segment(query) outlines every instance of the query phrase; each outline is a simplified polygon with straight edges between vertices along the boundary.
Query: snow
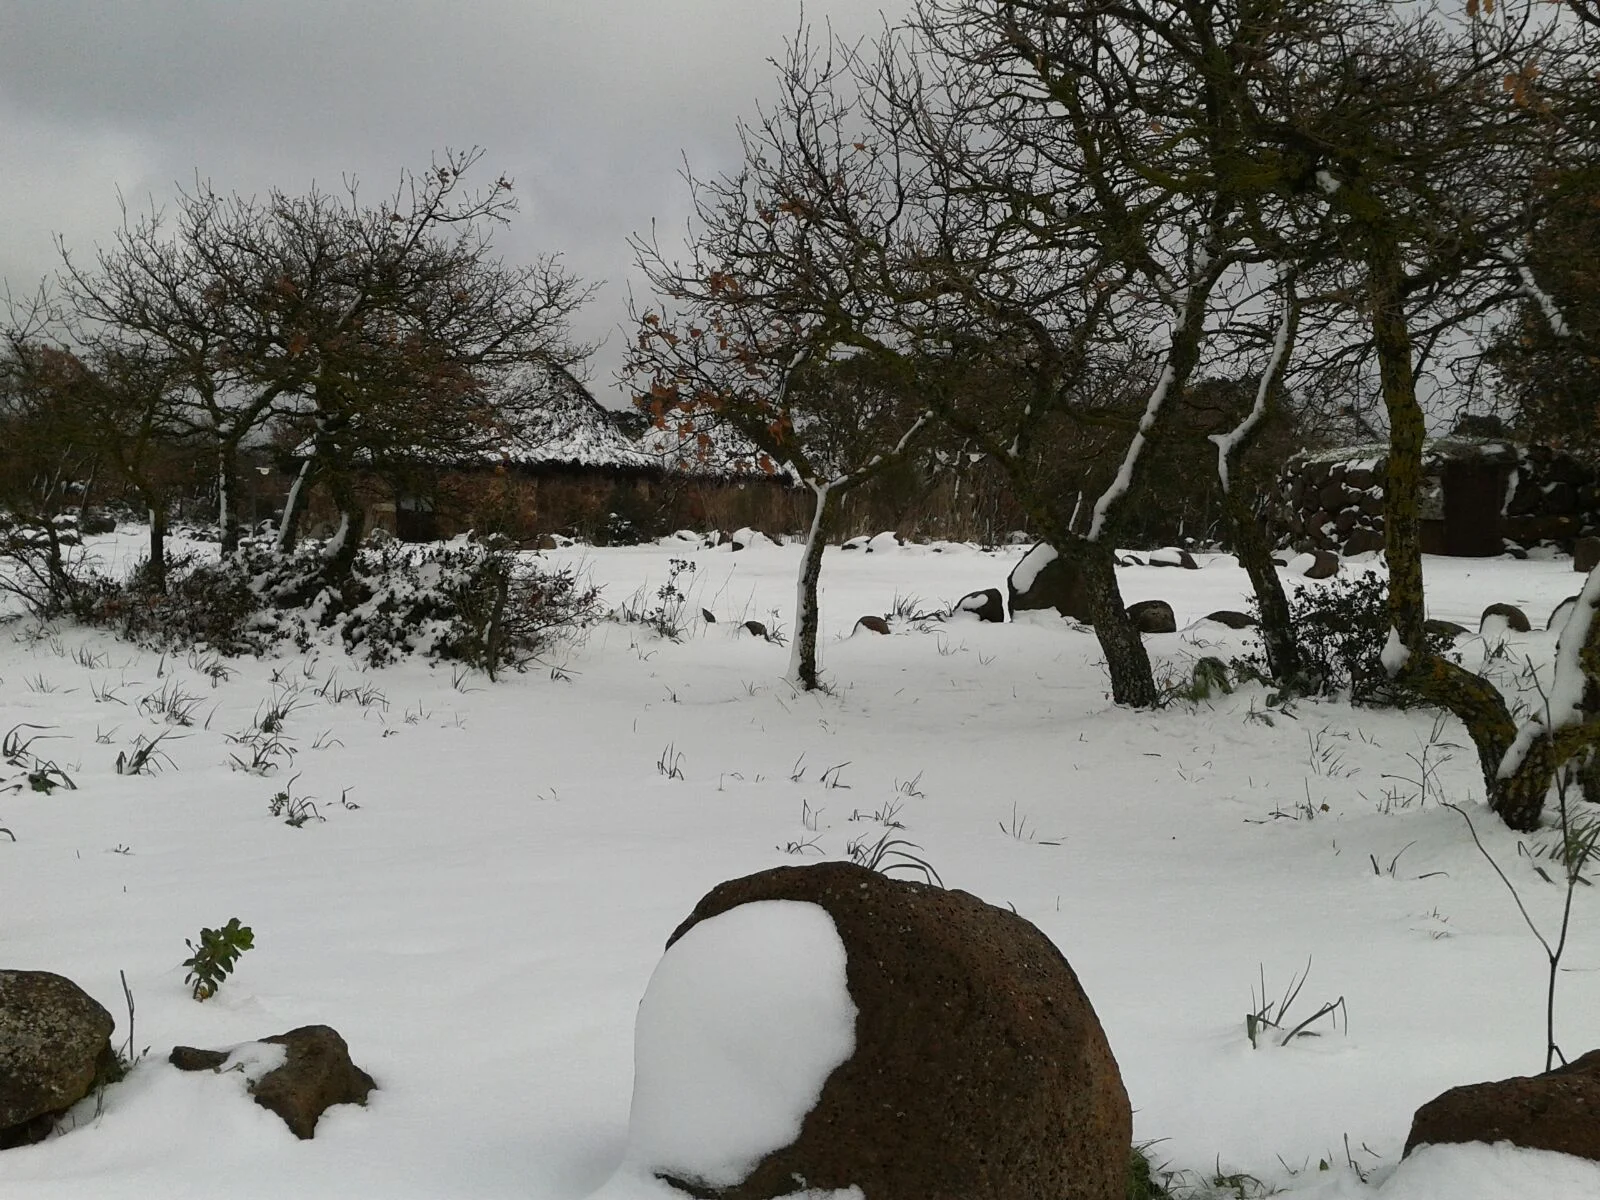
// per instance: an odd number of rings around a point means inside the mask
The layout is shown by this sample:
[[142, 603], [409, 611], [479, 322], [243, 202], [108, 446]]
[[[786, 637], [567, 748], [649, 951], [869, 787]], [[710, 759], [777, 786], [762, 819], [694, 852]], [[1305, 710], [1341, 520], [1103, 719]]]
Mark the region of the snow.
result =
[[652, 976], [640, 1006], [635, 1035], [635, 1075], [626, 1165], [643, 1173], [663, 1173], [717, 1188], [742, 1182], [766, 1154], [793, 1143], [830, 1074], [854, 1052], [856, 1010], [845, 983], [846, 951], [827, 912], [814, 904], [775, 900], [745, 904], [697, 924], [667, 951]]
[[1544, 704], [1534, 706], [1520, 725], [1515, 739], [1502, 758], [1498, 771], [1499, 778], [1509, 778], [1517, 772], [1536, 739], [1582, 723], [1586, 678], [1580, 656], [1588, 639], [1600, 605], [1600, 566], [1589, 573], [1559, 632], [1555, 648], [1553, 678], [1544, 695]]
[[1386, 673], [1392, 678], [1396, 676], [1405, 668], [1410, 656], [1410, 651], [1405, 645], [1397, 628], [1391, 626], [1384, 646], [1380, 654], [1380, 661]]
[[287, 1061], [288, 1050], [284, 1044], [253, 1041], [232, 1047], [226, 1060], [216, 1069], [220, 1073], [238, 1072], [250, 1083], [256, 1083], [267, 1074], [283, 1066]]
[[[897, 624], [892, 637], [848, 638], [857, 618], [914, 595], [929, 609], [1004, 580], [1026, 548], [915, 547], [825, 556], [819, 607], [830, 692], [797, 693], [781, 681], [789, 651], [738, 630], [739, 619], [791, 618], [799, 544], [723, 552], [676, 539], [661, 545], [547, 552], [547, 560], [583, 565], [612, 603], [663, 583], [673, 557], [695, 561], [688, 608], [717, 616], [670, 643], [640, 626], [608, 621], [542, 668], [495, 683], [413, 661], [369, 673], [335, 653], [233, 662], [214, 686], [203, 653], [159, 656], [71, 626], [34, 638], [23, 623], [0, 626], [0, 733], [23, 721], [52, 727], [35, 748], [74, 778], [76, 792], [1, 792], [0, 901], [0, 964], [68, 975], [128, 1026], [118, 969], [134, 992], [139, 1065], [50, 1142], [0, 1153], [0, 1194], [8, 1200], [379, 1200], [577, 1200], [604, 1186], [609, 1200], [669, 1194], [628, 1169], [635, 1022], [667, 938], [711, 886], [762, 868], [844, 857], [851, 842], [895, 828], [946, 881], [1033, 920], [1067, 956], [1105, 1027], [1135, 1109], [1135, 1137], [1174, 1172], [1249, 1172], [1293, 1199], [1490, 1200], [1600, 1195], [1593, 1168], [1559, 1156], [1481, 1147], [1433, 1147], [1399, 1163], [1413, 1110], [1448, 1087], [1542, 1069], [1545, 961], [1509, 898], [1441, 797], [1463, 803], [1537, 922], [1553, 929], [1562, 897], [1527, 857], [1554, 834], [1513, 835], [1483, 810], [1480, 770], [1460, 728], [1433, 715], [1304, 702], [1284, 714], [1253, 684], [1206, 703], [1138, 713], [1111, 706], [1097, 641], [1051, 613], [1020, 624]], [[314, 1022], [336, 1027], [378, 1085], [367, 1105], [330, 1108], [307, 1143], [246, 1097], [237, 1077], [178, 1072], [164, 1061], [171, 1045], [230, 1047]], [[1573, 591], [1572, 562], [1426, 558], [1430, 616], [1470, 626], [1492, 601], [1543, 614]], [[1556, 1004], [1556, 1035], [1569, 1058], [1600, 1044], [1600, 888], [1578, 888]], [[1200, 554], [1201, 571], [1118, 568], [1124, 600], [1167, 599], [1182, 628], [1213, 610], [1244, 608], [1248, 578], [1227, 556]], [[1343, 995], [1349, 1030], [1253, 1052], [1242, 1020], [1261, 973], [1275, 993], [1312, 957], [1294, 1017]], [[213, 999], [196, 1004], [183, 984], [185, 940], [238, 915], [256, 940]], [[284, 722], [296, 759], [266, 779], [230, 769], [231, 734], [280, 694], [300, 702]], [[1158, 673], [1187, 676], [1197, 658], [1239, 654], [1253, 635], [1210, 625], [1146, 639]], [[1506, 633], [1504, 657], [1473, 636], [1459, 640], [1470, 668], [1513, 673], [1531, 656], [1549, 689], [1556, 632]], [[169, 727], [170, 765], [154, 776], [117, 776], [116, 753]], [[167, 726], [139, 702], [169, 685], [201, 699], [192, 727]], [[267, 807], [280, 788], [313, 797], [324, 820], [291, 829]], [[93, 543], [108, 564], [131, 566], [145, 550], [141, 528]], [[1346, 1135], [1371, 1184], [1344, 1167]], [[326, 684], [380, 692], [365, 706]], [[1325, 586], [1284, 573], [1292, 591]]]

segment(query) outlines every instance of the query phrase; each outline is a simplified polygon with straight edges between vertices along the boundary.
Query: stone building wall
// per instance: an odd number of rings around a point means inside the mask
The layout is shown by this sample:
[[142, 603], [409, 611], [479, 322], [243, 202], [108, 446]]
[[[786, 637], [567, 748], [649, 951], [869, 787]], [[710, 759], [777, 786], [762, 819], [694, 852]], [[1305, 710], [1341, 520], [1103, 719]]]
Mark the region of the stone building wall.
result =
[[[1443, 438], [1428, 442], [1424, 452], [1425, 485], [1420, 499], [1423, 551], [1436, 554], [1488, 555], [1550, 543], [1570, 552], [1577, 538], [1600, 532], [1600, 475], [1586, 462], [1549, 447], [1495, 439]], [[1296, 455], [1284, 466], [1274, 507], [1274, 521], [1280, 540], [1300, 549], [1330, 549], [1347, 555], [1382, 549], [1387, 445], [1373, 444]]]

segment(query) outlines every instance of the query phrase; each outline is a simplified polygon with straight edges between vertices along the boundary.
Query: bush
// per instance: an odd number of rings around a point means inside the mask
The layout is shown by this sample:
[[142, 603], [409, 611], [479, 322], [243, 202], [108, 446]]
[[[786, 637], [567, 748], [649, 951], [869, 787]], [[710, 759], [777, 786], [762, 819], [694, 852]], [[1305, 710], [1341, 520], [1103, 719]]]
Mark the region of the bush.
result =
[[[1392, 683], [1379, 658], [1391, 628], [1386, 579], [1378, 574], [1365, 573], [1347, 577], [1338, 577], [1323, 586], [1304, 588], [1289, 597], [1292, 624], [1306, 673], [1305, 688], [1307, 694], [1328, 696], [1347, 692], [1353, 704], [1380, 707], [1407, 707], [1417, 699]], [[1234, 660], [1235, 674], [1267, 678], [1265, 657], [1256, 652]], [[1442, 655], [1451, 649], [1454, 639], [1447, 633], [1428, 633], [1429, 647]]]
[[193, 555], [168, 559], [165, 591], [153, 589], [147, 565], [137, 569], [125, 584], [99, 576], [88, 579], [81, 592], [73, 614], [85, 622], [110, 628], [128, 640], [165, 650], [205, 645], [225, 655], [262, 654], [278, 639], [257, 620], [262, 601], [236, 563], [198, 562]]
[[99, 577], [83, 583], [75, 614], [87, 622], [108, 626], [132, 640], [163, 649], [203, 644], [223, 654], [261, 653], [286, 640], [305, 650], [316, 643], [337, 642], [370, 665], [381, 666], [413, 653], [464, 662], [493, 675], [504, 666], [522, 670], [564, 636], [582, 629], [597, 616], [597, 591], [572, 568], [548, 569], [517, 553], [504, 539], [462, 540], [422, 549], [389, 540], [367, 544], [358, 554], [350, 577], [336, 586], [324, 580], [325, 548], [313, 542], [281, 554], [269, 540], [245, 540], [237, 554], [219, 562], [171, 561], [165, 591], [151, 591], [141, 571], [123, 585]]

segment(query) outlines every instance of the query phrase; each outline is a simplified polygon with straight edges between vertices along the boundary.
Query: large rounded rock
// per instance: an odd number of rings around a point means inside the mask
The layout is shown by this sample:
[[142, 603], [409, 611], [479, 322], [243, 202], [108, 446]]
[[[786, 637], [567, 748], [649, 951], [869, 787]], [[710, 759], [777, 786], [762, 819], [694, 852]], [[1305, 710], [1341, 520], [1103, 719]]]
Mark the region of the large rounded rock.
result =
[[1530, 631], [1531, 625], [1525, 613], [1518, 607], [1508, 603], [1498, 602], [1489, 605], [1484, 609], [1480, 617], [1479, 633], [1488, 631], [1493, 622], [1513, 632], [1525, 633]]
[[115, 1025], [108, 1011], [69, 979], [49, 972], [0, 970], [0, 1149], [30, 1143], [48, 1135], [57, 1116], [85, 1097], [115, 1062], [109, 1039]]
[[1092, 622], [1088, 591], [1080, 572], [1068, 564], [1048, 543], [1038, 543], [1020, 560], [1008, 578], [1009, 608], [1012, 613], [1053, 608], [1063, 616], [1088, 624]]
[[1474, 1084], [1450, 1089], [1417, 1110], [1405, 1147], [1407, 1155], [1418, 1145], [1508, 1141], [1520, 1147], [1548, 1150], [1600, 1161], [1600, 1050], [1594, 1050], [1569, 1064], [1540, 1075]]
[[1171, 606], [1163, 600], [1153, 599], [1136, 602], [1126, 607], [1127, 614], [1136, 629], [1143, 634], [1155, 634], [1176, 632], [1175, 614]]
[[969, 593], [961, 598], [954, 607], [954, 613], [965, 613], [974, 615], [980, 622], [1005, 622], [1004, 600], [998, 588], [989, 588]]
[[704, 897], [668, 942], [669, 947], [695, 925], [744, 904], [782, 899], [818, 905], [831, 917], [846, 953], [846, 986], [857, 1011], [854, 1052], [830, 1073], [793, 1143], [764, 1156], [741, 1182], [723, 1188], [668, 1178], [676, 1187], [721, 1200], [767, 1200], [803, 1189], [859, 1188], [874, 1200], [1123, 1200], [1131, 1143], [1131, 1109], [1115, 1060], [1091, 1004], [1059, 950], [1032, 923], [962, 892], [892, 878], [845, 862], [773, 869], [720, 885]]

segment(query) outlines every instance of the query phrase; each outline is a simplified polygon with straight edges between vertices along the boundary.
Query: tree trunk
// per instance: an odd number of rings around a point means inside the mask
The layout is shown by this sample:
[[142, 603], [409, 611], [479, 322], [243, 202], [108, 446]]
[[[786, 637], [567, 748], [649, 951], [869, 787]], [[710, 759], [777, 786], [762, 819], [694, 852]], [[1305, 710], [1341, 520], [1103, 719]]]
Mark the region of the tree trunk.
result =
[[146, 575], [148, 587], [151, 592], [162, 593], [166, 592], [167, 576], [165, 556], [165, 542], [168, 520], [164, 497], [147, 497], [148, 510], [150, 519], [149, 544], [149, 553]]
[[315, 458], [314, 453], [305, 459], [291, 486], [286, 498], [276, 537], [276, 545], [279, 552], [288, 553], [294, 550], [297, 542], [300, 511], [308, 499]]
[[1536, 828], [1555, 765], [1548, 739], [1541, 739], [1518, 772], [1503, 780], [1499, 773], [1501, 761], [1516, 735], [1516, 726], [1500, 693], [1490, 684], [1434, 652], [1427, 646], [1419, 512], [1426, 422], [1415, 391], [1411, 341], [1404, 310], [1403, 270], [1397, 246], [1380, 234], [1368, 254], [1371, 321], [1390, 433], [1385, 492], [1385, 552], [1389, 573], [1389, 608], [1392, 626], [1407, 653], [1394, 678], [1427, 702], [1448, 710], [1463, 723], [1476, 748], [1490, 806], [1515, 830]]
[[330, 479], [330, 490], [341, 517], [339, 529], [330, 543], [323, 570], [324, 581], [336, 587], [342, 585], [351, 575], [365, 529], [365, 513], [349, 477], [342, 474], [334, 474]]
[[802, 690], [816, 690], [820, 685], [818, 667], [817, 645], [819, 625], [818, 588], [827, 531], [841, 494], [827, 483], [811, 482], [815, 499], [813, 515], [802, 557], [797, 583], [793, 638], [787, 678]]
[[1153, 707], [1159, 700], [1149, 657], [1141, 635], [1129, 617], [1116, 579], [1114, 552], [1108, 544], [1075, 536], [1063, 538], [1065, 546], [1052, 542], [1061, 556], [1083, 581], [1095, 633], [1105, 658], [1115, 704], [1136, 707]]
[[234, 553], [238, 548], [240, 537], [236, 497], [238, 476], [237, 461], [237, 444], [226, 438], [218, 446], [217, 482], [218, 490], [218, 517], [221, 551], [224, 556]]
[[1272, 679], [1291, 690], [1304, 690], [1304, 666], [1299, 645], [1295, 637], [1290, 608], [1277, 567], [1272, 558], [1271, 545], [1256, 514], [1235, 489], [1230, 488], [1222, 497], [1225, 516], [1230, 523], [1232, 545], [1240, 563], [1250, 579], [1259, 610], [1261, 639]]

